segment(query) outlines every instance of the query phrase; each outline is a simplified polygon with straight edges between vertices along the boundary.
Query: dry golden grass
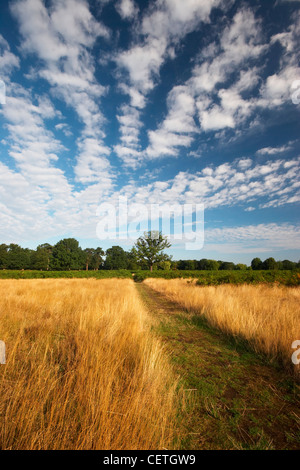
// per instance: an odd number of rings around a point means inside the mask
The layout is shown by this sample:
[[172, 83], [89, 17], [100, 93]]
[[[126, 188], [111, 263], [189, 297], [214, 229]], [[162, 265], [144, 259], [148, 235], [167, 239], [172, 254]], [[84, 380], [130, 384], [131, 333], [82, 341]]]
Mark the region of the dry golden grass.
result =
[[5, 341], [7, 350], [7, 364], [0, 366], [0, 449], [152, 449], [169, 448], [172, 439], [174, 414], [175, 381], [160, 343], [151, 334], [148, 317], [131, 280], [59, 280], [0, 280], [0, 339]]
[[[290, 346], [294, 340], [300, 340], [300, 288], [274, 287], [264, 285], [256, 286], [243, 285], [239, 286], [227, 285], [203, 287], [197, 286], [192, 282], [180, 279], [171, 280], [155, 279], [149, 279], [144, 282], [155, 290], [167, 295], [167, 297], [176, 302], [189, 311], [202, 315], [214, 326], [229, 334], [241, 337], [249, 341], [255, 350], [266, 354], [271, 358], [279, 358], [289, 370], [293, 367], [291, 358], [293, 351]], [[295, 366], [295, 372], [299, 374], [299, 366]]]

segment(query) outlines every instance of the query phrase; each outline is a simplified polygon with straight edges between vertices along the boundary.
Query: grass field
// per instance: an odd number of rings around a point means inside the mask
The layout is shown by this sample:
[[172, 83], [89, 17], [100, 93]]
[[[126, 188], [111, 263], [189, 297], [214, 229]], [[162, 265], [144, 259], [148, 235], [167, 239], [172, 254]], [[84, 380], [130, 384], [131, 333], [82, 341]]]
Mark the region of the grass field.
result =
[[227, 284], [236, 285], [251, 284], [249, 285], [267, 284], [293, 286], [300, 286], [300, 273], [296, 270], [243, 270], [221, 270], [211, 271], [207, 270], [203, 271], [199, 270], [192, 271], [186, 270], [169, 270], [165, 271], [161, 270], [151, 272], [149, 271], [139, 271], [134, 274], [134, 280], [137, 282], [141, 282], [148, 278], [169, 279], [176, 279], [180, 278], [185, 279], [197, 279], [197, 283], [202, 286]]
[[294, 376], [277, 361], [255, 351], [247, 342], [236, 335], [226, 334], [220, 328], [212, 326], [205, 316], [186, 309], [167, 295], [151, 288], [148, 281], [137, 284], [137, 288], [149, 311], [157, 321], [155, 329], [170, 353], [171, 364], [180, 377], [180, 382], [184, 394], [190, 398], [189, 405], [179, 411], [177, 425], [180, 436], [180, 449], [230, 450], [300, 449], [300, 385], [294, 380]]
[[132, 272], [124, 269], [116, 270], [79, 270], [57, 271], [29, 270], [10, 270], [2, 269], [0, 272], [0, 279], [46, 279], [51, 278], [58, 279], [65, 278], [74, 279], [78, 278], [82, 279], [89, 278], [99, 279], [114, 278], [132, 278]]
[[112, 278], [124, 278], [133, 279], [137, 282], [141, 282], [148, 278], [177, 279], [177, 278], [190, 279], [197, 279], [197, 283], [201, 286], [230, 284], [239, 285], [248, 284], [252, 285], [265, 284], [293, 286], [300, 286], [300, 274], [299, 270], [266, 270], [254, 271], [250, 270], [240, 271], [230, 270], [204, 271], [196, 270], [192, 271], [188, 270], [155, 270], [152, 272], [148, 270], [131, 271], [123, 269], [117, 270], [87, 270], [52, 271], [32, 270], [8, 270], [2, 269], [0, 272], [0, 279], [26, 279], [53, 278], [57, 279], [64, 278], [78, 278], [82, 279], [89, 278], [101, 279]]
[[[300, 288], [291, 288], [280, 286], [261, 285], [257, 286], [246, 285], [240, 286], [230, 285], [199, 287], [196, 283], [180, 279], [175, 280], [147, 279], [145, 283], [153, 289], [165, 294], [172, 300], [180, 304], [183, 308], [202, 316], [213, 326], [230, 335], [246, 340], [257, 352], [264, 353], [271, 359], [279, 359], [287, 369], [293, 369], [291, 358], [292, 351], [291, 346], [294, 341], [300, 339]], [[298, 365], [294, 373], [299, 374]]]
[[7, 363], [0, 366], [0, 449], [105, 449], [109, 450], [164, 449], [300, 449], [299, 384], [296, 379], [299, 371], [291, 363], [291, 342], [300, 338], [299, 321], [299, 288], [269, 285], [235, 285], [199, 286], [196, 280], [180, 279], [168, 280], [152, 278], [137, 284], [131, 279], [5, 279], [0, 281], [0, 339], [6, 343]]
[[7, 364], [0, 366], [0, 449], [146, 449], [167, 448], [173, 439], [175, 407], [174, 403], [176, 383], [159, 341], [151, 335], [148, 315], [136, 291], [132, 280], [61, 280], [1, 280], [0, 285], [0, 337], [7, 345]]

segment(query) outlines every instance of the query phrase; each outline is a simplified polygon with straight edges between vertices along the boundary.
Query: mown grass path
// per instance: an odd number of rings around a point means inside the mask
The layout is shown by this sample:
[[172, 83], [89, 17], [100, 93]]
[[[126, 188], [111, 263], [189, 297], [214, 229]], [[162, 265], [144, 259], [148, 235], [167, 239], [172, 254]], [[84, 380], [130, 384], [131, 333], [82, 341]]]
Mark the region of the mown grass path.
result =
[[136, 284], [140, 295], [154, 320], [155, 333], [161, 337], [165, 344], [175, 371], [181, 378], [180, 382], [184, 391], [179, 394], [187, 399], [185, 408], [179, 407], [178, 422], [178, 434], [180, 438], [174, 447], [187, 449], [300, 449], [300, 387], [276, 364], [271, 364], [263, 357], [255, 353], [244, 343], [213, 328], [201, 317], [187, 312], [164, 296], [143, 283]]

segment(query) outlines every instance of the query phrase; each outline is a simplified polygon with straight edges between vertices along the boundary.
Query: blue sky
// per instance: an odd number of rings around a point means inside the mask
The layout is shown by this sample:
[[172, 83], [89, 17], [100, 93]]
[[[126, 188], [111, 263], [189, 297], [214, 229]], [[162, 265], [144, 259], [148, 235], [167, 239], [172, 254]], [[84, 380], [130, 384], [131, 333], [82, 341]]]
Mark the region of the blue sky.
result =
[[118, 0], [2, 0], [0, 6], [0, 77], [6, 88], [6, 101], [0, 105], [0, 200], [1, 212], [0, 241], [34, 248], [41, 242], [54, 243], [63, 237], [76, 237], [83, 247], [121, 245], [128, 250], [133, 242], [121, 240], [98, 240], [96, 232], [99, 216], [96, 209], [103, 203], [117, 204], [120, 196], [127, 197], [129, 204], [205, 204], [205, 242], [202, 250], [186, 250], [184, 241], [175, 241], [170, 252], [175, 259], [214, 258], [249, 263], [253, 257], [300, 260], [299, 189], [299, 138], [300, 98], [299, 40], [300, 32], [299, 1], [167, 0], [148, 1]]

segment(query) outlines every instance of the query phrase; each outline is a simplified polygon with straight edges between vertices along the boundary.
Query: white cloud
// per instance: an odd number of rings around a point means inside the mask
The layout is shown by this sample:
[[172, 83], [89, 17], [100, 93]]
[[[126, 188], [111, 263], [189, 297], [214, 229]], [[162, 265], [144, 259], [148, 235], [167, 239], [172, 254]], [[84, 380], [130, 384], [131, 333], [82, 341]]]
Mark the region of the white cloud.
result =
[[[234, 17], [232, 23], [225, 27], [220, 36], [220, 46], [215, 42], [208, 45], [206, 49], [202, 51], [199, 61], [194, 67], [191, 74], [191, 78], [186, 81], [184, 85], [174, 87], [168, 95], [167, 103], [168, 109], [168, 114], [159, 126], [157, 130], [148, 132], [149, 140], [149, 145], [145, 155], [152, 158], [168, 155], [177, 156], [179, 146], [189, 147], [193, 141], [195, 133], [199, 132], [195, 119], [197, 109], [201, 130], [206, 131], [216, 131], [228, 128], [234, 129], [242, 124], [249, 116], [253, 110], [254, 105], [251, 100], [243, 99], [241, 93], [250, 90], [258, 84], [258, 68], [249, 67], [249, 60], [259, 57], [267, 48], [262, 42], [261, 24], [256, 20], [252, 11], [248, 9], [241, 9]], [[230, 88], [222, 88], [215, 90], [217, 85], [225, 82], [239, 68], [239, 73], [237, 79]], [[216, 97], [220, 104], [216, 105]]]
[[291, 102], [291, 91], [293, 82], [298, 79], [300, 75], [299, 58], [299, 50], [298, 46], [300, 38], [300, 16], [295, 14], [293, 22], [287, 31], [274, 35], [271, 39], [271, 43], [280, 42], [284, 50], [280, 59], [280, 68], [278, 72], [268, 77], [265, 83], [261, 88], [261, 105], [267, 107], [281, 106], [284, 102]]
[[273, 107], [280, 106], [285, 103], [289, 101], [291, 102], [291, 88], [293, 83], [300, 75], [300, 67], [294, 66], [286, 66], [279, 72], [268, 77], [265, 83], [262, 87], [261, 92], [262, 99], [258, 104], [264, 107]]
[[300, 159], [291, 160], [289, 166], [285, 160], [270, 161], [263, 164], [255, 164], [249, 159], [237, 160], [232, 163], [222, 164], [216, 167], [210, 166], [195, 174], [187, 172], [180, 172], [174, 179], [168, 181], [168, 185], [162, 193], [153, 183], [135, 190], [130, 186], [130, 193], [126, 193], [126, 187], [122, 191], [130, 200], [140, 202], [162, 202], [171, 203], [175, 201], [185, 203], [204, 203], [206, 210], [224, 206], [246, 205], [246, 208], [256, 200], [262, 209], [266, 203], [274, 207], [295, 202], [294, 198], [300, 196], [300, 189], [296, 179], [300, 164]]
[[176, 156], [178, 152], [177, 147], [180, 146], [189, 147], [192, 141], [191, 134], [198, 131], [193, 117], [195, 113], [195, 104], [194, 99], [191, 95], [187, 86], [177, 86], [172, 89], [167, 98], [168, 114], [157, 131], [148, 131], [149, 142], [149, 146], [146, 151], [147, 157], [154, 158], [164, 155], [171, 155]]
[[76, 180], [82, 183], [95, 183], [101, 181], [103, 184], [106, 180], [105, 186], [107, 187], [107, 180], [110, 186], [112, 183], [109, 172], [110, 166], [109, 160], [107, 158], [110, 152], [97, 138], [90, 137], [86, 137], [78, 142], [79, 154], [77, 164], [74, 170], [75, 172]]
[[120, 109], [120, 114], [117, 115], [117, 118], [120, 124], [121, 144], [114, 145], [114, 150], [118, 157], [122, 159], [125, 164], [134, 168], [138, 166], [140, 162], [141, 158], [141, 152], [138, 135], [139, 135], [139, 130], [142, 125], [140, 118], [140, 110], [128, 105], [123, 105]]
[[130, 49], [119, 54], [116, 60], [119, 67], [127, 69], [129, 75], [129, 79], [132, 86], [136, 87], [138, 91], [145, 94], [154, 87], [154, 79], [158, 76], [159, 70], [165, 58], [164, 56], [168, 45], [164, 37], [153, 39], [144, 45], [135, 45]]
[[19, 68], [19, 58], [10, 51], [10, 48], [8, 42], [4, 39], [2, 35], [0, 33], [0, 68], [1, 74], [0, 78], [6, 78], [6, 76], [11, 74], [10, 73], [14, 70], [13, 69]]
[[286, 145], [285, 145], [277, 147], [267, 147], [259, 149], [256, 153], [258, 155], [277, 155], [277, 154], [286, 152], [290, 150], [291, 150], [292, 146], [288, 144]]
[[200, 120], [202, 128], [206, 131], [211, 130], [215, 130], [222, 129], [228, 127], [234, 128], [235, 124], [233, 118], [230, 114], [225, 114], [222, 109], [218, 106], [213, 106], [212, 108], [204, 111], [201, 114]]
[[213, 8], [220, 6], [222, 0], [203, 0], [200, 2], [197, 0], [186, 0], [183, 2], [180, 0], [158, 0], [155, 5], [150, 6], [149, 13], [143, 18], [142, 27], [142, 33], [156, 38], [163, 37], [170, 38], [169, 41], [175, 38], [179, 38], [184, 36], [191, 31], [193, 31], [200, 22], [210, 22], [210, 14]]
[[268, 223], [270, 224], [263, 224], [234, 227], [228, 227], [217, 229], [209, 229], [205, 231], [205, 248], [224, 253], [260, 253], [283, 250], [294, 249], [298, 249], [300, 241], [300, 225], [287, 224]]
[[[200, 2], [196, 0], [188, 0], [184, 2], [177, 0], [158, 0], [155, 4], [151, 4], [140, 22], [136, 27], [136, 35], [139, 39], [128, 50], [122, 51], [115, 58], [120, 72], [125, 70], [128, 75], [129, 86], [123, 85], [123, 91], [129, 94], [131, 101], [131, 105], [141, 108], [146, 104], [146, 96], [154, 87], [158, 80], [161, 66], [167, 58], [173, 59], [175, 55], [174, 46], [187, 34], [192, 31], [202, 22], [209, 22], [212, 9], [223, 4], [222, 0], [204, 0]], [[153, 142], [159, 147], [159, 142], [169, 126], [171, 132], [170, 137], [171, 142], [170, 149], [171, 154], [177, 154], [173, 147], [179, 142], [178, 146], [192, 141], [190, 137], [181, 137], [171, 133], [182, 126], [184, 120], [174, 116], [158, 132], [157, 136], [149, 132], [150, 146], [145, 155], [156, 155], [158, 148], [152, 149]], [[187, 124], [190, 130], [194, 128], [192, 116]], [[169, 150], [163, 145], [163, 154], [168, 154]]]
[[[85, 0], [61, 0], [53, 2], [49, 11], [41, 0], [22, 0], [11, 5], [12, 12], [19, 22], [20, 30], [24, 40], [21, 49], [26, 53], [35, 53], [43, 62], [43, 66], [36, 72], [38, 76], [48, 81], [52, 89], [52, 94], [61, 99], [70, 107], [74, 109], [83, 124], [82, 136], [78, 140], [78, 167], [75, 167], [75, 174], [79, 177], [79, 171], [85, 170], [80, 182], [89, 182], [103, 177], [103, 170], [105, 169], [105, 179], [110, 171], [108, 160], [103, 155], [109, 155], [109, 149], [105, 147], [103, 141], [104, 133], [102, 129], [105, 121], [104, 117], [99, 107], [98, 99], [106, 93], [106, 88], [100, 85], [95, 78], [95, 70], [93, 58], [89, 50], [95, 43], [98, 37], [108, 38], [110, 33], [108, 29], [93, 17]], [[96, 139], [91, 156], [85, 151], [91, 147], [91, 138]], [[95, 155], [95, 148], [99, 153]]]
[[138, 13], [138, 9], [133, 0], [119, 0], [116, 5], [116, 8], [118, 12], [123, 19], [130, 19], [134, 18], [137, 14]]
[[[273, 37], [271, 42], [280, 41], [286, 49], [278, 72], [262, 81], [263, 67], [253, 66], [253, 60], [261, 58], [267, 52], [269, 45], [265, 43], [261, 23], [250, 9], [242, 7], [235, 15], [232, 21], [220, 34], [219, 39], [209, 45], [202, 51], [198, 61], [192, 70], [191, 77], [184, 83], [185, 93], [193, 104], [193, 110], [197, 109], [200, 128], [197, 129], [194, 113], [179, 112], [176, 119], [172, 119], [172, 104], [168, 98], [168, 114], [156, 130], [149, 132], [149, 146], [146, 152], [147, 157], [155, 157], [167, 155], [176, 156], [179, 150], [174, 147], [182, 145], [187, 147], [194, 141], [194, 132], [205, 131], [223, 131], [214, 136], [224, 139], [226, 130], [234, 129], [236, 137], [240, 134], [243, 126], [247, 125], [248, 129], [258, 125], [257, 113], [258, 109], [280, 106], [291, 100], [291, 86], [294, 80], [300, 75], [300, 71], [295, 60], [295, 50], [300, 29], [298, 20], [289, 28], [287, 33]], [[170, 127], [170, 139], [167, 134], [168, 126]], [[179, 88], [175, 86], [169, 96]], [[172, 131], [177, 131], [176, 138], [172, 135]], [[153, 150], [153, 143], [157, 144]]]

